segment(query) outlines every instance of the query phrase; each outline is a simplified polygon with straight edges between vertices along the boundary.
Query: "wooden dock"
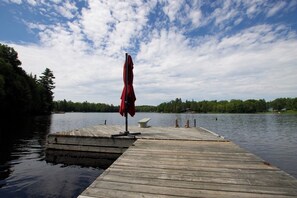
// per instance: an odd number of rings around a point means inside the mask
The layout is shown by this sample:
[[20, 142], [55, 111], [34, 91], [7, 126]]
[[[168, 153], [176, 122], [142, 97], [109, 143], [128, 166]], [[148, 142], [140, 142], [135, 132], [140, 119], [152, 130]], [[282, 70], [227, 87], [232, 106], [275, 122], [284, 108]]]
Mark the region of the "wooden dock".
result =
[[[288, 174], [251, 153], [248, 152], [237, 145], [215, 134], [201, 128], [161, 128], [157, 127], [145, 128], [132, 127], [130, 131], [143, 133], [135, 139], [128, 138], [132, 143], [114, 163], [87, 188], [78, 198], [105, 197], [268, 197], [297, 197], [297, 180]], [[56, 144], [64, 139], [59, 139], [59, 134], [62, 137], [73, 136], [72, 138], [81, 136], [85, 138], [92, 136], [106, 138], [119, 131], [119, 126], [107, 127], [109, 126], [99, 126], [92, 129], [87, 129], [58, 134], [49, 138], [57, 138]], [[114, 140], [116, 142], [126, 138], [122, 137]], [[99, 131], [104, 130], [103, 136]], [[47, 144], [51, 145], [51, 139]], [[49, 147], [54, 148], [53, 144]]]

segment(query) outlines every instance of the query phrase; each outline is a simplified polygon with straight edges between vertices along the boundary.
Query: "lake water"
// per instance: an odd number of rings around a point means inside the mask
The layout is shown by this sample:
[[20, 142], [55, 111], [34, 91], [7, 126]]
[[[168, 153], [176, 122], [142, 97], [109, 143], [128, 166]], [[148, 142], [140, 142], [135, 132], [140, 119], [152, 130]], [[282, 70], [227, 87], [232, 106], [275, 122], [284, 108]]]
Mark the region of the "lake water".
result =
[[[99, 167], [83, 167], [74, 165], [68, 166], [61, 164], [54, 164], [45, 162], [45, 141], [47, 134], [52, 133], [102, 124], [106, 121], [108, 125], [124, 125], [124, 118], [117, 113], [67, 113], [65, 114], [54, 114], [50, 116], [36, 117], [23, 120], [15, 120], [13, 125], [7, 124], [8, 121], [1, 120], [0, 131], [0, 197], [76, 197], [100, 175], [104, 171]], [[192, 127], [195, 118], [197, 122], [197, 126], [201, 126], [227, 138], [272, 164], [287, 172], [297, 178], [297, 115], [267, 114], [169, 114], [147, 113], [137, 113], [134, 118], [129, 118], [129, 125], [137, 125], [137, 121], [145, 117], [151, 117], [150, 126], [174, 126], [176, 118], [182, 126], [188, 118], [190, 121]]]

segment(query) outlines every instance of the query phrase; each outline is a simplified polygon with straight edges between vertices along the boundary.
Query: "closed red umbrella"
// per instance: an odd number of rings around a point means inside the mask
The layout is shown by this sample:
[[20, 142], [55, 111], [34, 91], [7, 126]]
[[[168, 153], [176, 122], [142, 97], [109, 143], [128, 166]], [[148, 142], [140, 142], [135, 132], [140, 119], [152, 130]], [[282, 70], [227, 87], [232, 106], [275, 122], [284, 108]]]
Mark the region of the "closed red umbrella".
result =
[[133, 63], [132, 59], [130, 55], [126, 54], [126, 59], [123, 70], [123, 76], [124, 86], [121, 97], [121, 103], [119, 111], [121, 115], [127, 117], [128, 115], [127, 116], [128, 112], [132, 117], [135, 115], [135, 101], [136, 99], [133, 87]]
[[133, 117], [135, 114], [135, 101], [136, 99], [133, 87], [133, 62], [131, 56], [126, 53], [126, 58], [123, 70], [123, 75], [124, 87], [121, 96], [121, 103], [119, 111], [122, 116], [125, 116], [125, 131], [118, 134], [111, 135], [111, 137], [124, 136], [133, 136], [140, 135], [142, 134], [138, 132], [134, 133], [130, 133], [128, 130], [128, 113]]
[[128, 113], [133, 117], [135, 114], [135, 104], [136, 98], [133, 87], [133, 62], [131, 56], [126, 53], [126, 57], [124, 66], [123, 71], [123, 75], [124, 87], [121, 96], [121, 102], [119, 111], [122, 116], [125, 116], [125, 131], [118, 134], [111, 135], [111, 137], [124, 136], [134, 136], [134, 139], [136, 135], [140, 135], [142, 134], [138, 132], [134, 133], [130, 133], [128, 130]]

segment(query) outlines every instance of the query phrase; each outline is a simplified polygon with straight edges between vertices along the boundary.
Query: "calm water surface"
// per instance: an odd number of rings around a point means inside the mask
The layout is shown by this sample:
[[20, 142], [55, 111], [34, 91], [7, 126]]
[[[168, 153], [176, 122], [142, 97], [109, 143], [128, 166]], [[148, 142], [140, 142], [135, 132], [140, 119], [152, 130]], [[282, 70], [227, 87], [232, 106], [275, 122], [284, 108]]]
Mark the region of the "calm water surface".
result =
[[[47, 134], [74, 129], [102, 124], [106, 121], [108, 125], [124, 125], [124, 118], [117, 113], [67, 113], [65, 114], [54, 114], [50, 116], [42, 117], [37, 117], [24, 120], [15, 120], [13, 125], [9, 125], [6, 121], [1, 120], [0, 133], [0, 197], [77, 197], [96, 178], [104, 171], [99, 167], [94, 167], [68, 166], [61, 164], [46, 163], [45, 158], [44, 147]], [[215, 132], [233, 141], [242, 147], [259, 156], [263, 159], [284, 170], [297, 178], [297, 115], [261, 114], [168, 114], [146, 113], [137, 113], [134, 118], [129, 118], [129, 125], [137, 125], [137, 121], [145, 117], [151, 117], [150, 126], [174, 126], [176, 118], [183, 126], [188, 118], [192, 124], [195, 118], [198, 125]]]

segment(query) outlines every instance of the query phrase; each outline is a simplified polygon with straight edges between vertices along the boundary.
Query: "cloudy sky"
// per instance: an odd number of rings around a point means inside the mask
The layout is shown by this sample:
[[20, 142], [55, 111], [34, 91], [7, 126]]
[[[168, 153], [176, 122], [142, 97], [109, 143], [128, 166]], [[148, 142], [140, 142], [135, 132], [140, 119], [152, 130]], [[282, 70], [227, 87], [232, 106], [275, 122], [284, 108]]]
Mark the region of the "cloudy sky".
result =
[[122, 71], [126, 52], [130, 53], [134, 62], [134, 86], [137, 98], [136, 105], [150, 104], [155, 105], [177, 98], [185, 100], [199, 100], [262, 99], [271, 100], [281, 97], [297, 97], [297, 1], [250, 0], [194, 1], [185, 1], [181, 0], [171, 1], [150, 1], [76, 0], [0, 0], [0, 42], [13, 47], [19, 54], [23, 69], [28, 73], [39, 75], [48, 67], [52, 70], [56, 78], [55, 101], [64, 99], [79, 102], [85, 101], [106, 103], [118, 105], [123, 86]]

